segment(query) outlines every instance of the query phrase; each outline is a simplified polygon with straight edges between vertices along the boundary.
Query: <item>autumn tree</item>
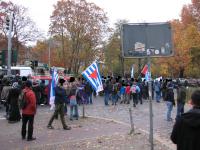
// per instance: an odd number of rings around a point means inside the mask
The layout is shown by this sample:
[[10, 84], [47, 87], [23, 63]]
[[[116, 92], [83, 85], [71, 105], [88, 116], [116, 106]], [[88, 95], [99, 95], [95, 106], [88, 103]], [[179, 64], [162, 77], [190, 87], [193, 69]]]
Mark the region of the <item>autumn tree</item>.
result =
[[[4, 35], [4, 36], [6, 40], [7, 29], [6, 31], [5, 25], [6, 21], [6, 17], [9, 17], [13, 12], [13, 24], [12, 31], [13, 29], [12, 36], [12, 49], [15, 49], [20, 50], [22, 45], [24, 45], [28, 43], [29, 42], [35, 41], [43, 37], [40, 31], [37, 29], [35, 24], [30, 18], [27, 14], [27, 8], [15, 4], [11, 2], [5, 3], [7, 2], [2, 1], [1, 4], [3, 3], [3, 5], [1, 5], [0, 14], [2, 14], [1, 16], [0, 29], [0, 33]], [[25, 54], [25, 51], [19, 51], [20, 60], [21, 59], [23, 59]]]
[[69, 73], [72, 71], [77, 74], [81, 65], [86, 66], [90, 63], [95, 59], [95, 54], [98, 47], [102, 41], [102, 36], [108, 28], [107, 25], [107, 18], [103, 10], [97, 6], [93, 3], [89, 3], [84, 0], [61, 0], [54, 6], [54, 10], [51, 17], [50, 32], [53, 35], [59, 35], [61, 40], [62, 58], [64, 62], [64, 67], [68, 68]]

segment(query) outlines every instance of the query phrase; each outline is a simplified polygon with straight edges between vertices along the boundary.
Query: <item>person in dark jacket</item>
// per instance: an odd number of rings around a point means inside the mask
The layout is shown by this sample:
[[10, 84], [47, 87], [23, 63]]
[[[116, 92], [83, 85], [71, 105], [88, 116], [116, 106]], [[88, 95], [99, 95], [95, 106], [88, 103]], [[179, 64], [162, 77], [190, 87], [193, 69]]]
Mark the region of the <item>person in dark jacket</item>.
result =
[[166, 92], [165, 99], [167, 107], [167, 113], [166, 120], [168, 121], [172, 121], [171, 113], [174, 105], [175, 105], [174, 95], [173, 88], [173, 84], [171, 83], [169, 83], [167, 87], [168, 87]]
[[20, 94], [20, 90], [18, 86], [18, 83], [16, 82], [14, 82], [11, 89], [9, 91], [8, 97], [7, 101], [10, 107], [9, 106], [9, 111], [8, 122], [10, 123], [14, 123], [20, 121], [21, 118], [19, 106], [19, 102], [18, 99]]
[[51, 129], [55, 129], [54, 128], [52, 125], [53, 121], [58, 115], [59, 113], [61, 121], [64, 131], [65, 130], [69, 130], [72, 128], [68, 126], [67, 126], [65, 122], [64, 113], [64, 104], [66, 100], [67, 97], [66, 92], [63, 86], [63, 85], [65, 81], [63, 78], [60, 78], [59, 81], [59, 85], [55, 87], [55, 109], [54, 113], [50, 119], [48, 124], [47, 127], [47, 128]]
[[180, 84], [179, 85], [179, 86], [177, 90], [177, 114], [176, 118], [180, 117], [184, 112], [184, 107], [186, 99], [186, 89], [184, 85]]
[[29, 80], [27, 80], [25, 86], [25, 87], [22, 92], [24, 93], [24, 99], [25, 99], [27, 103], [26, 108], [25, 106], [22, 110], [22, 128], [21, 133], [23, 141], [26, 137], [26, 128], [28, 122], [28, 132], [27, 141], [31, 141], [37, 139], [31, 135], [33, 135], [33, 131], [34, 117], [36, 113], [36, 98], [35, 94], [32, 90], [31, 88], [32, 86], [32, 82]]
[[200, 90], [197, 90], [192, 94], [191, 99], [191, 103], [193, 106], [193, 108], [187, 112], [183, 114], [178, 118], [177, 119], [172, 131], [171, 138], [172, 142], [177, 145], [177, 150], [200, 150]]

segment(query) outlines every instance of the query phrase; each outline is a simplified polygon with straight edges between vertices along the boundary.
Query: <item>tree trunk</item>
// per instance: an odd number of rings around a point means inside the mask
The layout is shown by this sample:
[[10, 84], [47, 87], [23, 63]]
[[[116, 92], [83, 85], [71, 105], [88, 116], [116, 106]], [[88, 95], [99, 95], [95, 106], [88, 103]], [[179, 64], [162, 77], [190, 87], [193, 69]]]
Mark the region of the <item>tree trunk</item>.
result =
[[185, 69], [182, 67], [180, 67], [179, 74], [179, 78], [183, 78], [184, 77], [184, 73]]

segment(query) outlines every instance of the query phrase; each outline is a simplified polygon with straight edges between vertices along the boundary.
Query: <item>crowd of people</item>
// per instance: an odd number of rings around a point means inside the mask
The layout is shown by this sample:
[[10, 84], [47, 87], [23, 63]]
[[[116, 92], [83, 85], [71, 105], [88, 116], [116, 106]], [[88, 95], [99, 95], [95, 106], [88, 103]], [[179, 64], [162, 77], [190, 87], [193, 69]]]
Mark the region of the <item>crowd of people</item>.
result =
[[159, 103], [162, 101], [160, 100], [166, 101], [167, 111], [166, 116], [166, 120], [168, 121], [172, 121], [172, 119], [171, 114], [173, 106], [175, 106], [175, 101], [174, 90], [177, 90], [177, 117], [179, 117], [183, 112], [184, 114], [184, 107], [186, 100], [186, 84], [174, 83], [173, 83], [171, 79], [157, 80], [152, 81], [150, 86], [148, 86], [149, 83], [145, 81], [147, 80], [128, 78], [122, 78], [120, 77], [116, 78], [108, 77], [103, 79], [104, 83], [103, 81], [104, 89], [104, 102], [107, 107], [109, 105], [109, 101], [110, 99], [112, 105], [116, 105], [117, 103], [122, 104], [130, 104], [131, 99], [132, 101], [133, 107], [136, 107], [138, 103], [143, 104], [143, 100], [144, 101], [149, 99], [149, 87], [151, 87], [151, 93], [152, 99]]
[[[33, 136], [33, 128], [34, 116], [36, 112], [37, 105], [44, 105], [49, 104], [50, 94], [50, 88], [51, 82], [46, 86], [44, 80], [39, 81], [30, 79], [32, 78], [15, 76], [14, 78], [4, 77], [6, 76], [0, 76], [0, 85], [1, 105], [5, 107], [6, 112], [5, 116], [9, 123], [14, 123], [19, 122], [22, 118], [22, 129], [21, 131], [22, 139], [26, 139], [26, 127], [28, 123], [28, 130], [27, 139], [28, 141], [35, 140]], [[76, 79], [72, 77], [66, 82], [64, 78], [60, 77], [57, 84], [54, 88], [55, 94], [55, 99], [54, 101], [55, 109], [54, 113], [50, 119], [46, 128], [53, 129], [52, 123], [54, 119], [60, 115], [61, 121], [64, 129], [67, 130], [71, 129], [66, 125], [64, 117], [67, 113], [67, 104], [70, 108], [70, 119], [72, 122], [75, 118], [77, 121], [79, 117], [78, 110], [78, 105], [85, 104], [93, 104], [92, 95], [93, 91], [89, 83], [82, 79]], [[21, 104], [24, 99], [26, 103], [25, 103], [22, 108]]]
[[[148, 101], [150, 96], [158, 103], [165, 100], [166, 106], [166, 121], [172, 121], [171, 113], [174, 105], [177, 105], [176, 123], [173, 130], [171, 138], [174, 143], [178, 145], [183, 140], [180, 134], [184, 133], [181, 128], [186, 128], [186, 131], [191, 131], [195, 138], [197, 132], [199, 135], [199, 123], [198, 121], [192, 126], [190, 120], [199, 119], [200, 97], [200, 91], [195, 91], [191, 98], [192, 103], [194, 106], [190, 112], [184, 113], [184, 106], [186, 102], [186, 84], [175, 84], [170, 80], [167, 79], [163, 80], [157, 80], [150, 82], [151, 86], [145, 79], [121, 78], [122, 77], [115, 78], [107, 76], [109, 77], [103, 78], [103, 90], [100, 95], [104, 96], [104, 102], [105, 106], [121, 104], [128, 104], [136, 107], [138, 103], [143, 104], [143, 101]], [[37, 105], [42, 104], [42, 105], [49, 104], [50, 94], [49, 85], [45, 85], [45, 81], [34, 81], [26, 77], [19, 78], [19, 76], [17, 76], [11, 80], [6, 77], [0, 76], [0, 85], [1, 103], [4, 104], [6, 112], [6, 117], [9, 123], [19, 122], [22, 118], [22, 126], [21, 133], [22, 139], [27, 139], [28, 142], [36, 139], [33, 135], [33, 126]], [[71, 121], [79, 119], [78, 106], [84, 104], [93, 104], [93, 100], [92, 97], [95, 96], [95, 92], [87, 81], [82, 78], [75, 79], [77, 78], [71, 77], [68, 81], [61, 77], [60, 77], [57, 84], [54, 88], [55, 92], [55, 98], [54, 102], [55, 108], [53, 113], [47, 125], [47, 129], [54, 129], [53, 125], [53, 121], [60, 115], [61, 122], [64, 130], [69, 130], [72, 128], [66, 124], [64, 115], [67, 114], [67, 105], [70, 107], [69, 116]], [[20, 103], [22, 100], [26, 100], [26, 106], [21, 107]], [[174, 91], [177, 90], [176, 104], [175, 101], [175, 96]], [[151, 88], [151, 93], [149, 92], [149, 88]], [[28, 123], [28, 131], [26, 128]]]

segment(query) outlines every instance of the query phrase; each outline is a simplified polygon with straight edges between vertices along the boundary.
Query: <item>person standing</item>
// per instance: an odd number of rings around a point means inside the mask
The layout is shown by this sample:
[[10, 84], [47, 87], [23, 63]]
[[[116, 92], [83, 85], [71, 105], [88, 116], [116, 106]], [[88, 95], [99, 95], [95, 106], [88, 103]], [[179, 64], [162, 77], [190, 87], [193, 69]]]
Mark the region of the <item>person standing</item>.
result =
[[125, 102], [123, 103], [130, 104], [130, 100], [131, 96], [130, 87], [131, 89], [130, 83], [127, 83], [125, 90]]
[[1, 95], [1, 100], [4, 104], [6, 108], [6, 115], [5, 116], [7, 120], [9, 116], [9, 107], [10, 107], [7, 101], [8, 99], [9, 90], [12, 88], [11, 85], [11, 83], [9, 79], [5, 79], [5, 85], [2, 90]]
[[116, 105], [117, 101], [118, 87], [118, 85], [115, 79], [113, 79], [112, 84], [112, 105]]
[[173, 87], [172, 83], [169, 83], [167, 87], [168, 87], [167, 91], [166, 92], [165, 99], [167, 107], [167, 113], [166, 117], [167, 121], [172, 121], [171, 113], [173, 108], [173, 105], [175, 105], [174, 94], [173, 89]]
[[33, 131], [34, 117], [36, 113], [36, 98], [35, 94], [31, 88], [32, 86], [32, 82], [29, 80], [27, 80], [25, 84], [25, 87], [22, 92], [23, 92], [23, 96], [26, 102], [26, 106], [22, 109], [22, 129], [21, 131], [22, 139], [25, 139], [26, 137], [26, 128], [28, 122], [28, 130], [27, 141], [31, 141], [37, 139], [31, 135], [33, 135]]
[[161, 93], [161, 89], [160, 82], [157, 80], [156, 79], [154, 86], [154, 88], [156, 96], [156, 102], [160, 103], [158, 102], [160, 102]]
[[66, 92], [63, 86], [63, 85], [65, 81], [63, 78], [59, 78], [59, 85], [55, 87], [55, 110], [53, 114], [48, 123], [47, 128], [51, 129], [55, 129], [54, 128], [52, 125], [52, 124], [54, 120], [58, 115], [59, 113], [61, 121], [64, 131], [65, 130], [69, 130], [72, 128], [68, 126], [67, 126], [65, 122], [64, 115], [64, 104], [66, 100], [67, 97]]
[[8, 97], [7, 101], [10, 107], [9, 106], [9, 111], [8, 122], [10, 123], [14, 123], [20, 121], [21, 117], [19, 106], [19, 100], [18, 102], [20, 93], [21, 92], [18, 86], [18, 82], [14, 82], [11, 89], [9, 91]]
[[80, 93], [78, 93], [78, 89], [76, 84], [75, 82], [71, 82], [70, 85], [70, 91], [69, 95], [70, 103], [70, 119], [71, 121], [75, 118], [77, 121], [79, 117], [78, 111], [77, 98], [78, 97], [82, 97], [77, 95], [79, 94], [80, 96]]
[[200, 150], [200, 109], [200, 90], [197, 90], [192, 93], [191, 98], [192, 109], [187, 112], [183, 114], [178, 118], [177, 119], [175, 123], [172, 131], [171, 138], [172, 142], [177, 145], [177, 150]]
[[133, 100], [133, 107], [137, 107], [136, 106], [138, 103], [138, 93], [140, 92], [140, 88], [138, 87], [136, 82], [134, 80], [133, 84], [130, 89]]
[[103, 83], [104, 89], [104, 102], [105, 106], [108, 106], [110, 104], [108, 103], [111, 91], [109, 88], [110, 84], [109, 86], [110, 83], [109, 80], [106, 80], [104, 84]]
[[92, 104], [93, 102], [92, 98], [93, 92], [93, 90], [90, 84], [88, 83], [90, 82], [86, 82], [85, 89], [85, 91], [87, 95], [87, 104]]
[[177, 90], [177, 113], [176, 118], [180, 117], [184, 112], [184, 107], [186, 99], [186, 89], [184, 85], [180, 84]]

